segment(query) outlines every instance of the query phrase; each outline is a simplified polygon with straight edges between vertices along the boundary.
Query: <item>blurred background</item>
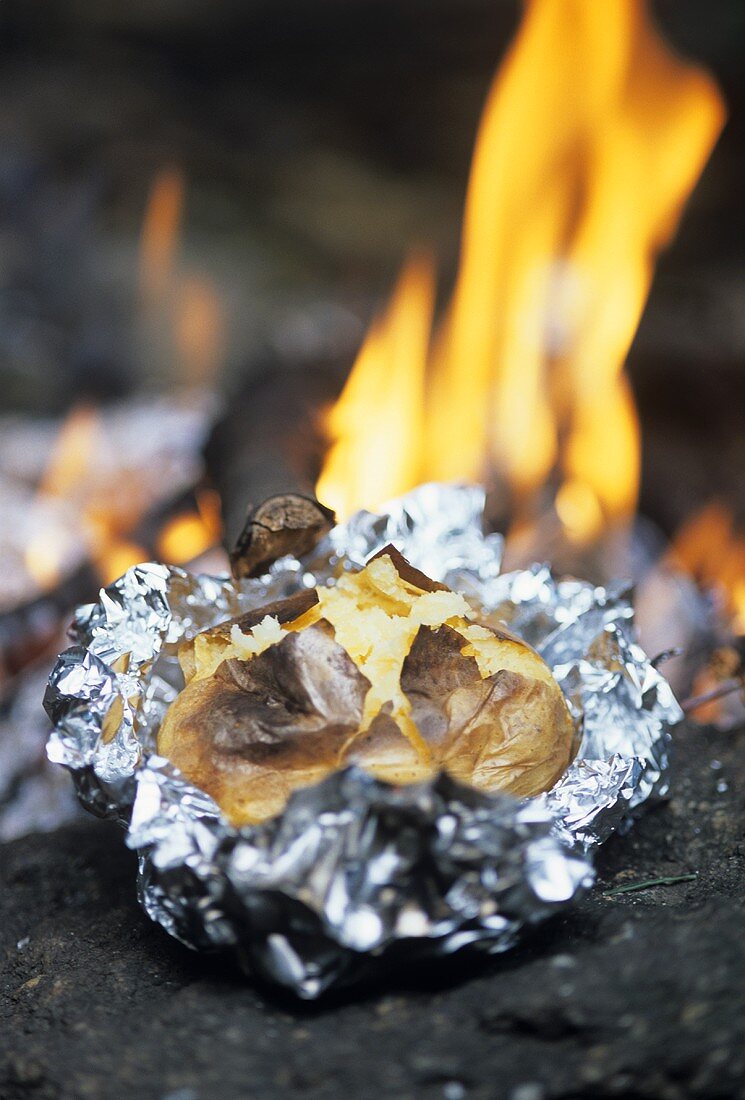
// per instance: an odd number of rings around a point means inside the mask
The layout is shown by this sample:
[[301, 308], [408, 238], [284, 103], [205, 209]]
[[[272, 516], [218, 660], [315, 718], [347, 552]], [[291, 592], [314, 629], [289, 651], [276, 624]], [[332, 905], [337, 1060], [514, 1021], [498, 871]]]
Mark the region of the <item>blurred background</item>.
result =
[[[7, 834], [56, 823], [68, 791], [46, 797], [49, 815], [39, 814], [41, 689], [71, 607], [145, 557], [221, 569], [220, 535], [234, 536], [248, 500], [282, 488], [313, 488], [326, 448], [322, 416], [338, 395], [372, 319], [388, 299], [405, 256], [414, 247], [430, 249], [439, 273], [434, 311], [441, 316], [456, 279], [464, 204], [474, 143], [489, 87], [521, 20], [522, 5], [506, 0], [134, 0], [4, 0], [0, 10], [0, 496], [0, 798]], [[658, 0], [651, 9], [670, 46], [716, 78], [729, 118], [687, 204], [676, 238], [663, 254], [625, 367], [636, 399], [641, 438], [640, 533], [619, 567], [655, 588], [653, 622], [682, 619], [678, 634], [650, 630], [658, 648], [704, 634], [725, 664], [704, 677], [703, 688], [732, 678], [738, 659], [721, 655], [745, 630], [745, 431], [745, 334], [742, 185], [745, 12], [739, 0]], [[565, 498], [560, 539], [554, 526], [515, 524], [514, 495], [496, 492], [495, 525], [518, 528], [516, 557], [549, 555], [575, 571], [615, 572], [618, 556], [567, 540], [567, 516], [582, 499]], [[650, 564], [665, 558], [668, 539], [677, 540], [675, 594]]]
[[[188, 371], [215, 369], [227, 390], [243, 380], [261, 342], [287, 352], [332, 340], [337, 330], [353, 342], [375, 299], [387, 295], [408, 243], [432, 244], [444, 272], [453, 271], [472, 146], [489, 84], [519, 21], [520, 4], [503, 0], [333, 0], [256, 2], [136, 0], [126, 5], [80, 0], [44, 4], [6, 0], [2, 7], [2, 112], [0, 116], [0, 228], [2, 240], [0, 315], [0, 378], [5, 412], [63, 412], [82, 396], [103, 400], [192, 380]], [[658, 371], [703, 364], [737, 375], [745, 341], [745, 322], [740, 302], [742, 213], [737, 184], [741, 142], [743, 11], [737, 0], [715, 0], [703, 9], [693, 0], [666, 0], [653, 8], [670, 43], [715, 74], [729, 107], [731, 120], [689, 204], [679, 236], [660, 264], [630, 365], [635, 383], [645, 389], [642, 362], [654, 360]], [[154, 348], [146, 337], [165, 339], [166, 316], [155, 334], [143, 332], [143, 232], [154, 189], [169, 183], [179, 193], [166, 204], [173, 225], [166, 274], [181, 284], [173, 347]], [[183, 362], [190, 323], [215, 341], [197, 364]]]

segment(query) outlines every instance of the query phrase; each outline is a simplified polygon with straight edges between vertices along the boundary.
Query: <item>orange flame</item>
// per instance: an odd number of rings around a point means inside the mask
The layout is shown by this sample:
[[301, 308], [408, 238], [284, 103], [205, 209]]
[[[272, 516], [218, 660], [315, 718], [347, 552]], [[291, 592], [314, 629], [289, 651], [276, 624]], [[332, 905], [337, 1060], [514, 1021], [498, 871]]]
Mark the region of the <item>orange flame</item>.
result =
[[95, 545], [92, 555], [95, 566], [101, 581], [105, 585], [109, 584], [118, 579], [131, 567], [147, 560], [150, 556], [142, 545], [117, 537], [112, 537], [107, 540], [102, 540]]
[[[147, 559], [148, 555], [144, 548], [121, 536], [122, 517], [114, 506], [104, 509], [96, 478], [91, 476], [104, 443], [100, 417], [95, 409], [87, 405], [80, 405], [73, 408], [64, 421], [53, 446], [51, 455], [37, 492], [37, 502], [45, 501], [65, 505], [76, 519], [81, 537], [87, 545], [90, 556], [103, 582], [108, 583], [118, 577], [130, 566]], [[52, 588], [61, 578], [68, 548], [55, 531], [42, 529], [29, 540], [24, 555], [26, 570], [44, 592]]]
[[174, 168], [166, 168], [159, 172], [152, 184], [143, 221], [140, 248], [140, 276], [143, 293], [149, 301], [159, 300], [167, 293], [174, 274], [184, 205], [185, 188], [182, 173]]
[[433, 299], [433, 273], [430, 261], [415, 257], [405, 267], [386, 312], [375, 321], [359, 353], [339, 402], [332, 409], [325, 423], [331, 443], [317, 487], [317, 494], [342, 517], [361, 507], [373, 508], [398, 493], [402, 485], [410, 488], [422, 478], [425, 372]]
[[[53, 503], [64, 508], [69, 521], [73, 523], [102, 581], [107, 584], [118, 578], [131, 566], [149, 559], [153, 552], [131, 537], [132, 528], [143, 518], [143, 501], [115, 490], [116, 476], [112, 474], [112, 483], [103, 484], [96, 468], [107, 442], [99, 414], [90, 406], [77, 406], [66, 418], [55, 441], [47, 468], [40, 482], [36, 499], [37, 504]], [[185, 564], [217, 544], [221, 531], [219, 501], [216, 494], [205, 490], [197, 494], [197, 512], [180, 515], [168, 522], [156, 540], [158, 556], [169, 563]], [[24, 563], [27, 572], [44, 592], [59, 582], [69, 559], [70, 546], [63, 536], [65, 530], [41, 526], [29, 539], [24, 550]], [[49, 515], [40, 507], [38, 520], [51, 522]]]
[[29, 539], [24, 551], [24, 563], [26, 571], [42, 591], [49, 591], [61, 579], [63, 558], [58, 547], [55, 543], [51, 532], [46, 531], [33, 536]]
[[[38, 487], [35, 504], [40, 505], [39, 514], [44, 517], [44, 503], [69, 501], [72, 509], [78, 510], [84, 497], [85, 477], [100, 441], [100, 421], [93, 407], [81, 404], [73, 408], [63, 423], [53, 445], [50, 457]], [[42, 591], [49, 591], [61, 578], [69, 549], [59, 531], [45, 524], [29, 538], [24, 551], [24, 562], [26, 570]]]
[[156, 554], [159, 559], [174, 564], [184, 564], [192, 561], [216, 545], [220, 538], [222, 529], [219, 497], [214, 491], [203, 490], [197, 494], [198, 512], [185, 512], [168, 521], [159, 535], [156, 544]]
[[221, 301], [211, 283], [205, 277], [189, 276], [181, 280], [175, 305], [175, 348], [180, 364], [180, 375], [183, 381], [192, 386], [206, 386], [215, 378], [223, 358], [223, 313]]
[[[144, 217], [140, 245], [140, 288], [145, 322], [150, 328], [152, 351], [178, 363], [180, 380], [192, 386], [206, 386], [213, 378], [221, 362], [224, 325], [221, 302], [210, 282], [204, 277], [184, 276], [179, 269], [178, 255], [185, 196], [184, 179], [178, 170], [171, 168], [160, 171], [152, 184]], [[61, 428], [38, 491], [38, 500], [60, 501], [76, 519], [81, 537], [102, 580], [108, 584], [132, 565], [148, 559], [150, 552], [130, 536], [148, 506], [147, 497], [137, 492], [138, 481], [112, 469], [109, 481], [99, 475], [98, 464], [107, 445], [97, 411], [82, 405], [73, 409]], [[186, 563], [219, 541], [219, 511], [207, 494], [199, 500], [199, 512], [177, 516], [157, 539], [161, 558], [174, 563]], [[57, 583], [64, 568], [68, 548], [58, 544], [53, 534], [42, 529], [31, 537], [25, 549], [25, 569], [45, 591]]]
[[[421, 479], [473, 480], [495, 468], [521, 503], [538, 494], [555, 468], [562, 476], [555, 507], [569, 537], [582, 543], [629, 517], [635, 508], [640, 466], [639, 430], [632, 393], [622, 368], [648, 295], [656, 253], [673, 235], [684, 202], [701, 171], [725, 118], [721, 97], [708, 75], [674, 57], [654, 31], [642, 0], [529, 0], [519, 33], [490, 92], [478, 134], [467, 195], [460, 263], [453, 295], [430, 360], [426, 403], [404, 413], [423, 371], [420, 360], [403, 363], [386, 376], [386, 386], [407, 392], [395, 414], [396, 394], [386, 393], [384, 420], [377, 400], [362, 413], [362, 394], [379, 392], [376, 381], [360, 377], [390, 355], [388, 329], [371, 333], [377, 352], [362, 354], [330, 419], [334, 443], [316, 491], [323, 500], [333, 462], [335, 501], [343, 500], [342, 513], [382, 503], [372, 474], [363, 496], [357, 462], [379, 463], [391, 436], [403, 430], [410, 454], [396, 434], [397, 457], [379, 486], [386, 497], [408, 490]], [[400, 284], [395, 299], [396, 312], [430, 309], [404, 300]], [[365, 448], [356, 447], [352, 435], [364, 431]]]
[[38, 488], [39, 495], [44, 497], [69, 498], [80, 492], [86, 474], [100, 445], [100, 420], [95, 408], [86, 404], [81, 404], [74, 407], [65, 419], [55, 440], [50, 458]]
[[158, 172], [151, 187], [143, 219], [140, 244], [140, 288], [142, 312], [141, 321], [148, 356], [177, 374], [179, 381], [193, 387], [205, 387], [213, 382], [223, 359], [225, 324], [223, 304], [211, 280], [206, 275], [185, 273], [179, 261], [186, 192], [184, 177], [178, 169], [166, 168]]
[[689, 574], [701, 586], [718, 592], [735, 634], [745, 634], [745, 533], [737, 531], [731, 511], [720, 502], [714, 501], [690, 518], [677, 533], [669, 552], [670, 561], [678, 568]]

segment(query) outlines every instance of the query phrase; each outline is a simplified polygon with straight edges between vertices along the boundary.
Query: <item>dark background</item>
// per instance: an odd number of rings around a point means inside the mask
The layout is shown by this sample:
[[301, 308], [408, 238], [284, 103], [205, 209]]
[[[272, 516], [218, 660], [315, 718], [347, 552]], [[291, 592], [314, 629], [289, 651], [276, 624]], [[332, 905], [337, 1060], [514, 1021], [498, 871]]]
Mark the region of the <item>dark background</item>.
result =
[[[68, 381], [114, 393], [139, 374], [158, 375], [158, 364], [138, 364], [131, 331], [137, 241], [148, 190], [157, 170], [172, 163], [183, 171], [188, 189], [181, 262], [213, 278], [226, 305], [229, 373], [243, 370], [257, 336], [275, 339], [297, 311], [322, 299], [355, 305], [387, 292], [408, 244], [423, 240], [435, 243], [446, 277], [452, 270], [472, 142], [486, 90], [519, 16], [519, 5], [505, 0], [274, 0], [270, 2], [143, 0], [121, 4], [81, 0], [3, 0], [0, 78], [0, 381], [12, 407], [66, 406], [74, 395]], [[741, 284], [742, 214], [737, 183], [741, 154], [743, 8], [736, 0], [667, 0], [654, 6], [671, 42], [717, 74], [733, 116], [690, 205], [679, 239], [662, 263], [634, 356], [707, 361], [726, 371], [743, 356], [745, 322], [737, 303]]]

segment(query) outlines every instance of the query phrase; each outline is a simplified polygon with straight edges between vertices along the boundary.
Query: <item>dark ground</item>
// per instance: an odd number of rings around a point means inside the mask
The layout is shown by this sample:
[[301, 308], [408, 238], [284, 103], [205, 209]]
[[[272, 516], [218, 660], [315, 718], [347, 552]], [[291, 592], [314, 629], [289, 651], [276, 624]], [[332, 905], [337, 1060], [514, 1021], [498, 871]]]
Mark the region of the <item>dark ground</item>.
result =
[[[271, 995], [236, 975], [226, 963], [190, 954], [145, 919], [134, 899], [134, 861], [116, 828], [91, 820], [47, 836], [31, 836], [0, 849], [2, 884], [0, 891], [0, 1098], [188, 1100], [287, 1097], [413, 1097], [469, 1100], [630, 1097], [745, 1097], [745, 960], [743, 952], [745, 857], [745, 733], [726, 735], [691, 726], [679, 732], [672, 801], [648, 814], [628, 837], [611, 840], [602, 855], [600, 887], [571, 914], [541, 929], [530, 943], [498, 961], [458, 961], [424, 975], [397, 976], [385, 989], [369, 989], [309, 1008]], [[612, 895], [603, 892], [621, 885], [695, 870], [695, 881]]]

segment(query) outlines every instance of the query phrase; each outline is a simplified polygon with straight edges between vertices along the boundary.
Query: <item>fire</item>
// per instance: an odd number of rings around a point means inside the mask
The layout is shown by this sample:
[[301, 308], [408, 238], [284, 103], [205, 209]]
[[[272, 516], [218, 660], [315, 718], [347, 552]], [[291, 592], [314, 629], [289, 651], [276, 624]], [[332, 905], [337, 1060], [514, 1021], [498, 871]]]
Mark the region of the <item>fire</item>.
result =
[[174, 168], [165, 168], [156, 175], [151, 188], [143, 221], [140, 249], [140, 278], [143, 294], [151, 301], [156, 301], [164, 296], [169, 289], [175, 269], [185, 197], [184, 179], [180, 171]]
[[[725, 118], [719, 91], [705, 73], [676, 59], [657, 35], [641, 0], [529, 0], [519, 33], [489, 93], [476, 142], [467, 196], [459, 267], [451, 301], [428, 356], [425, 388], [422, 349], [426, 348], [431, 298], [406, 268], [384, 320], [375, 323], [339, 401], [327, 420], [332, 444], [316, 491], [344, 515], [360, 506], [372, 507], [426, 479], [474, 480], [495, 472], [509, 488], [519, 513], [534, 510], [549, 480], [559, 483], [555, 507], [569, 537], [582, 543], [629, 519], [636, 505], [640, 465], [639, 425], [624, 363], [649, 291], [656, 254], [673, 237], [683, 204], [703, 167]], [[395, 318], [416, 334], [411, 354], [404, 358]]]
[[742, 641], [745, 636], [745, 531], [736, 524], [731, 510], [724, 503], [714, 500], [693, 515], [677, 532], [667, 556], [668, 565], [689, 575], [700, 587], [713, 595], [719, 638], [726, 644], [720, 644], [696, 672], [691, 690], [692, 718], [699, 723], [712, 723], [725, 730], [742, 723], [745, 700], [745, 668], [743, 664]]
[[179, 382], [188, 386], [207, 388], [214, 380], [224, 359], [225, 320], [223, 304], [211, 279], [205, 274], [185, 271], [180, 258], [186, 200], [186, 184], [181, 170], [170, 167], [159, 170], [153, 181], [143, 217], [139, 253], [140, 324], [145, 344], [145, 354], [177, 376]]
[[[153, 549], [161, 560], [183, 565], [217, 544], [221, 532], [219, 501], [215, 494], [206, 490], [197, 492], [197, 511], [181, 513], [166, 523], [155, 541], [155, 547], [145, 545], [131, 533], [143, 519], [147, 510], [147, 498], [128, 491], [131, 475], [111, 467], [106, 436], [100, 413], [87, 405], [74, 407], [65, 420], [54, 443], [48, 465], [40, 481], [32, 511], [35, 521], [24, 549], [24, 564], [27, 573], [43, 591], [51, 590], [73, 563], [69, 532], [75, 531], [103, 583], [113, 582], [131, 566], [153, 558]], [[56, 516], [63, 513], [67, 523], [54, 525]]]
[[82, 482], [94, 458], [100, 443], [100, 422], [96, 409], [86, 404], [80, 404], [73, 408], [63, 423], [54, 443], [50, 459], [39, 486], [39, 496], [59, 498], [71, 497], [80, 492]]
[[[119, 578], [126, 569], [157, 554], [162, 560], [183, 565], [218, 543], [220, 532], [219, 510], [211, 494], [199, 494], [197, 510], [175, 516], [148, 547], [133, 533], [154, 505], [151, 487], [144, 484], [114, 453], [98, 411], [82, 404], [72, 410], [61, 428], [37, 492], [33, 531], [24, 547], [24, 570], [43, 591], [52, 588], [70, 568], [72, 550], [58, 530], [51, 531], [49, 516], [62, 510], [77, 543], [82, 543], [104, 584]], [[179, 259], [186, 190], [182, 173], [173, 167], [161, 170], [153, 180], [143, 220], [139, 257], [139, 290], [148, 354], [177, 369], [179, 382], [190, 387], [208, 388], [223, 361], [224, 316], [221, 300], [208, 277], [182, 271]]]
[[59, 547], [51, 536], [51, 532], [42, 532], [31, 537], [25, 547], [24, 562], [26, 570], [42, 591], [48, 591], [60, 580], [62, 569], [62, 558]]
[[[92, 475], [100, 458], [104, 441], [100, 416], [93, 407], [83, 404], [73, 408], [64, 421], [53, 446], [48, 464], [39, 484], [34, 507], [43, 518], [45, 505], [54, 505], [65, 510], [74, 521], [102, 580], [106, 583], [121, 575], [129, 566], [147, 558], [147, 553], [142, 547], [123, 538], [120, 531], [121, 519], [114, 507], [102, 511], [96, 480]], [[24, 559], [26, 570], [44, 592], [51, 589], [61, 578], [69, 558], [69, 548], [57, 530], [46, 529], [42, 526], [26, 544]]]
[[195, 559], [216, 545], [219, 541], [222, 529], [219, 497], [214, 491], [203, 490], [197, 494], [197, 512], [185, 512], [176, 516], [167, 523], [159, 535], [156, 544], [156, 553], [159, 559], [175, 564], [183, 564]]
[[687, 521], [675, 536], [669, 554], [671, 563], [691, 576], [700, 586], [718, 593], [734, 634], [745, 635], [745, 531], [738, 531], [731, 511], [719, 501], [713, 501]]
[[94, 546], [93, 558], [99, 577], [103, 584], [109, 584], [121, 577], [129, 568], [148, 559], [148, 553], [140, 544], [112, 536], [110, 539], [100, 541]]
[[425, 373], [434, 290], [432, 264], [424, 258], [413, 258], [404, 269], [387, 310], [373, 324], [360, 351], [342, 395], [329, 414], [326, 425], [331, 443], [317, 487], [318, 496], [342, 517], [361, 507], [372, 508], [400, 492], [401, 486], [412, 487], [423, 477]]
[[73, 408], [63, 424], [53, 445], [49, 461], [39, 484], [31, 512], [37, 517], [34, 532], [29, 538], [24, 550], [24, 565], [27, 572], [43, 592], [51, 589], [60, 579], [69, 560], [69, 537], [64, 537], [64, 528], [57, 528], [53, 521], [54, 506], [69, 504], [72, 511], [77, 511], [82, 491], [82, 484], [98, 445], [100, 424], [96, 411], [88, 405], [82, 404]]
[[174, 308], [174, 341], [182, 380], [191, 386], [207, 386], [216, 376], [223, 358], [223, 315], [222, 304], [212, 284], [205, 277], [189, 276], [182, 279]]

